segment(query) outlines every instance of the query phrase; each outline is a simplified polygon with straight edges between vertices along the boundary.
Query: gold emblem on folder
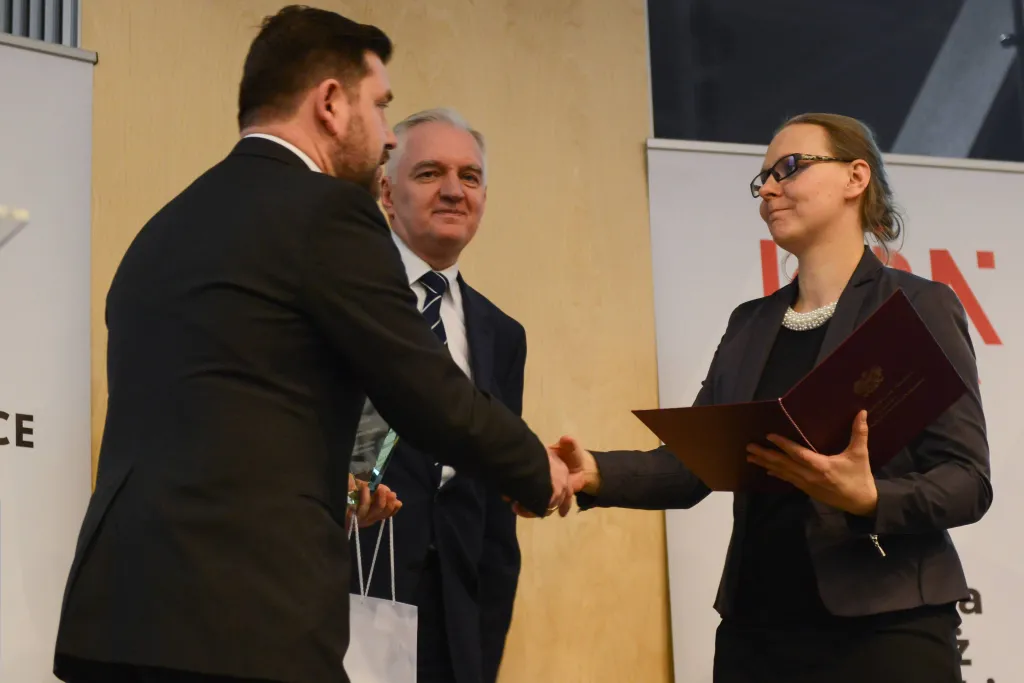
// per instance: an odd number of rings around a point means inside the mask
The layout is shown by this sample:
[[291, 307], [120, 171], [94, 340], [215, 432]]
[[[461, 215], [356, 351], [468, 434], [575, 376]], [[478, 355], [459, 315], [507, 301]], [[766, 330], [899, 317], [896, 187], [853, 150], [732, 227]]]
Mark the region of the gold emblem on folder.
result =
[[880, 387], [884, 380], [882, 369], [876, 365], [870, 369], [865, 371], [855, 383], [853, 387], [855, 394], [863, 398], [872, 394]]

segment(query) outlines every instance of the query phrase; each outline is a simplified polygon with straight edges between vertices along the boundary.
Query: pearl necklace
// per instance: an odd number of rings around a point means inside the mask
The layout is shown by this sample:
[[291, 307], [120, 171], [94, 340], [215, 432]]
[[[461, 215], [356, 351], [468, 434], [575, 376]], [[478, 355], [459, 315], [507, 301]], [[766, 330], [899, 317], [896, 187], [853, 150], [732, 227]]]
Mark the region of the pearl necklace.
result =
[[837, 302], [834, 302], [808, 312], [800, 313], [796, 312], [792, 307], [788, 308], [784, 316], [782, 324], [785, 328], [796, 331], [805, 331], [817, 328], [825, 324], [833, 315], [836, 308]]

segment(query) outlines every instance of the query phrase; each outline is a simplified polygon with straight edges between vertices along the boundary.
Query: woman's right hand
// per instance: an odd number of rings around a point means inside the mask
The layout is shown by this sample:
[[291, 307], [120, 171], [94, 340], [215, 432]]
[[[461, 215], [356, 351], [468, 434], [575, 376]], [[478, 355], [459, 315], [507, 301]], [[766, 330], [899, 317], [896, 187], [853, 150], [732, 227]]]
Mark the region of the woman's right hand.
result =
[[590, 452], [583, 448], [577, 440], [570, 436], [562, 436], [558, 442], [548, 447], [554, 452], [565, 462], [568, 468], [570, 484], [574, 492], [583, 492], [592, 495], [596, 495], [600, 488], [600, 473], [594, 457]]
[[[569, 472], [569, 484], [573, 494], [583, 492], [592, 495], [596, 495], [600, 488], [600, 473], [594, 457], [590, 452], [583, 448], [575, 438], [568, 436], [564, 436], [554, 444], [546, 446], [550, 455], [556, 456], [564, 462]], [[534, 514], [528, 511], [517, 503], [513, 502], [512, 507], [515, 513], [519, 516], [527, 518], [534, 518]], [[559, 510], [563, 517], [568, 510], [567, 506], [564, 511]], [[505, 501], [511, 502], [506, 496]], [[571, 495], [567, 502], [571, 500]]]

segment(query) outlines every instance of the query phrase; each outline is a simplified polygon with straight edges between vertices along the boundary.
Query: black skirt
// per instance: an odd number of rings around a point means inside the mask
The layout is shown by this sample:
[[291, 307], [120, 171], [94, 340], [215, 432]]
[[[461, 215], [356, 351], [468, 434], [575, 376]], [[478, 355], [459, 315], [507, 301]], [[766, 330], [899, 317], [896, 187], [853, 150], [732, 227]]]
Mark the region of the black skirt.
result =
[[830, 623], [807, 626], [758, 624], [734, 620], [723, 620], [717, 632], [713, 683], [962, 683], [959, 651], [956, 641], [956, 630], [961, 622], [954, 605], [940, 607], [925, 607], [901, 613], [846, 619], [835, 618]]

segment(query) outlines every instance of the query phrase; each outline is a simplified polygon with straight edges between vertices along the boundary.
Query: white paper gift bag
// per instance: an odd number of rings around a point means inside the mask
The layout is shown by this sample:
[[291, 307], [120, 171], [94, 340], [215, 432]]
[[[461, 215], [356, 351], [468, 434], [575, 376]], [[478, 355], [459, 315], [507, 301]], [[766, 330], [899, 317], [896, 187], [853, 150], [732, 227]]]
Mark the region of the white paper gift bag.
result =
[[[350, 595], [350, 642], [344, 661], [344, 669], [352, 683], [416, 683], [417, 635], [417, 609], [415, 605], [400, 603], [395, 598], [393, 523], [391, 517], [381, 524], [368, 575], [364, 586], [359, 535], [357, 527], [356, 515], [352, 513], [349, 536], [356, 535], [356, 549], [360, 594]], [[367, 595], [385, 525], [389, 528], [389, 548], [392, 600], [374, 598]]]

